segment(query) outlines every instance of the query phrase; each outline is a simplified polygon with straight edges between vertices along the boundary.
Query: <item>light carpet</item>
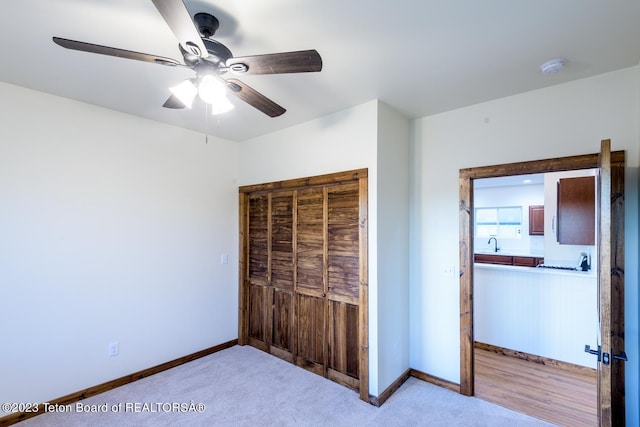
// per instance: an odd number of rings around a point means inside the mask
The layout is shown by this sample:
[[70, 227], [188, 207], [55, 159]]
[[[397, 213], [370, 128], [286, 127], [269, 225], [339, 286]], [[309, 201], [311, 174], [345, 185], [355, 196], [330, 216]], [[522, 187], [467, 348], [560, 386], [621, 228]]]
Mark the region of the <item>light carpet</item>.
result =
[[49, 412], [19, 423], [21, 426], [360, 426], [551, 426], [542, 421], [475, 398], [471, 398], [411, 377], [380, 407], [375, 407], [360, 400], [355, 392], [291, 364], [249, 346], [235, 346], [219, 352], [78, 402], [84, 410], [106, 410], [106, 412], [79, 412], [76, 404], [70, 405], [69, 412], [59, 413]]

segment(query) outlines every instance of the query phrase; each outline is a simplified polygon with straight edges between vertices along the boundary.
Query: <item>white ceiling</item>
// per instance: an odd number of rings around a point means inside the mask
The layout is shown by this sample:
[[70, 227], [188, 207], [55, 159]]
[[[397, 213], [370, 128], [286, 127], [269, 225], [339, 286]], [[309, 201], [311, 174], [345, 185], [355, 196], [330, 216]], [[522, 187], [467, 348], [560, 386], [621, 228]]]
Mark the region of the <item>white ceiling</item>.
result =
[[[221, 116], [207, 116], [199, 103], [191, 110], [170, 110], [161, 107], [169, 95], [168, 88], [193, 75], [190, 70], [63, 49], [50, 40], [56, 36], [182, 60], [176, 39], [150, 0], [1, 0], [0, 5], [0, 77], [2, 81], [179, 126], [237, 141], [265, 134], [376, 99], [385, 102], [412, 119], [639, 64], [640, 60], [640, 0], [399, 0], [184, 0], [190, 13], [208, 12], [220, 19], [220, 28], [214, 38], [227, 46], [237, 56], [310, 49], [317, 49], [324, 61], [321, 73], [245, 76], [240, 79], [289, 110], [281, 117], [271, 118], [234, 98], [235, 109]], [[549, 77], [540, 74], [540, 64], [557, 56], [567, 59], [567, 70]], [[34, 114], [43, 114], [34, 105]]]
[[473, 181], [474, 189], [484, 188], [516, 186], [529, 185], [540, 185], [544, 184], [544, 172], [539, 174], [531, 174], [507, 176], [488, 178], [474, 179]]

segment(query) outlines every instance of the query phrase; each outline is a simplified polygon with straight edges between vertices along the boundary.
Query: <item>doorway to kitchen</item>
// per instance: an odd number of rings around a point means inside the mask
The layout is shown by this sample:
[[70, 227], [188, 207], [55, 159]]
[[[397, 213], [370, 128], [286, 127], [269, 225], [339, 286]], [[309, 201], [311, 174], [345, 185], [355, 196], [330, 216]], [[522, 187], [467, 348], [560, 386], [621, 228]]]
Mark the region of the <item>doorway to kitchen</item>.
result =
[[474, 303], [475, 298], [474, 285], [473, 248], [474, 225], [473, 183], [476, 179], [598, 168], [598, 184], [602, 196], [598, 202], [597, 221], [600, 231], [597, 243], [599, 250], [598, 269], [598, 302], [587, 309], [599, 313], [599, 327], [601, 346], [593, 344], [590, 349], [600, 360], [597, 365], [598, 398], [597, 407], [601, 425], [624, 425], [624, 362], [617, 360], [623, 356], [624, 344], [624, 299], [624, 237], [623, 228], [624, 206], [624, 152], [610, 152], [610, 141], [604, 140], [601, 153], [502, 165], [465, 169], [460, 171], [460, 291], [461, 359], [460, 392], [466, 395], [474, 395], [475, 374]]
[[477, 179], [473, 180], [474, 278], [474, 337], [475, 397], [561, 425], [590, 426], [597, 424], [597, 403], [596, 358], [583, 351], [585, 343], [597, 343], [598, 317], [595, 308], [597, 304], [597, 271], [595, 177], [597, 169], [580, 170]]

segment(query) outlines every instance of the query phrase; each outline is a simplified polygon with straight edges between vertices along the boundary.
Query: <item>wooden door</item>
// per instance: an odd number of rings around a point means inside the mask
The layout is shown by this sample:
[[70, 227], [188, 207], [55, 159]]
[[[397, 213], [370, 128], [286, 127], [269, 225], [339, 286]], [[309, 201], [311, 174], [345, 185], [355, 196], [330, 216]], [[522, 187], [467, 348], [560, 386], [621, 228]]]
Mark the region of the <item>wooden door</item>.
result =
[[269, 293], [265, 302], [270, 305], [265, 308], [271, 313], [267, 319], [268, 325], [269, 351], [281, 358], [292, 361], [293, 326], [293, 291], [294, 285], [293, 248], [293, 219], [294, 197], [293, 191], [283, 191], [270, 194], [270, 213], [269, 217], [270, 229], [270, 286], [267, 292]]
[[247, 278], [246, 282], [247, 292], [247, 315], [248, 319], [246, 335], [250, 344], [263, 350], [267, 351], [268, 333], [267, 329], [268, 321], [267, 302], [269, 298], [269, 254], [270, 250], [269, 239], [269, 194], [253, 194], [248, 197], [247, 239], [248, 243]]
[[328, 352], [327, 376], [335, 381], [357, 390], [359, 374], [358, 369], [358, 343], [359, 267], [359, 182], [329, 187], [326, 190], [327, 218], [327, 266], [328, 342]]
[[358, 390], [359, 358], [358, 329], [359, 285], [359, 243], [359, 182], [297, 191], [296, 256], [297, 280], [296, 284], [297, 318], [296, 330], [297, 354], [296, 364], [352, 388]]
[[327, 376], [325, 371], [327, 350], [326, 335], [326, 316], [325, 255], [326, 233], [325, 210], [325, 191], [323, 187], [316, 187], [297, 191], [296, 234], [296, 335], [297, 353], [296, 364], [306, 368], [320, 375]]
[[621, 244], [624, 240], [624, 164], [612, 165], [609, 140], [603, 140], [598, 164], [599, 170], [598, 180], [600, 200], [599, 211], [599, 279], [598, 283], [599, 297], [600, 342], [599, 347], [601, 353], [598, 365], [598, 413], [601, 426], [625, 426], [625, 409], [624, 362], [626, 358], [624, 351], [624, 250]]
[[625, 155], [624, 151], [610, 152], [610, 140], [603, 140], [602, 153], [465, 169], [460, 170], [459, 188], [460, 192], [459, 212], [460, 298], [460, 394], [474, 395], [474, 364], [473, 347], [474, 343], [473, 306], [473, 215], [473, 179], [583, 169], [600, 168], [600, 202], [598, 219], [599, 227], [599, 278], [600, 306], [591, 308], [599, 311], [601, 322], [601, 336], [602, 356], [607, 353], [609, 364], [600, 363], [598, 374], [599, 410], [600, 424], [606, 426], [625, 425], [624, 376], [624, 362], [615, 357], [623, 358], [624, 344], [624, 191]]
[[239, 343], [252, 345], [358, 391], [361, 399], [368, 401], [368, 328], [367, 197], [367, 170], [363, 169], [340, 173], [240, 188], [240, 248]]
[[248, 322], [247, 339], [251, 345], [289, 360], [292, 358], [293, 285], [294, 281], [293, 260], [293, 191], [285, 191], [276, 193], [262, 193], [248, 195], [247, 230], [248, 269], [247, 278], [247, 288]]

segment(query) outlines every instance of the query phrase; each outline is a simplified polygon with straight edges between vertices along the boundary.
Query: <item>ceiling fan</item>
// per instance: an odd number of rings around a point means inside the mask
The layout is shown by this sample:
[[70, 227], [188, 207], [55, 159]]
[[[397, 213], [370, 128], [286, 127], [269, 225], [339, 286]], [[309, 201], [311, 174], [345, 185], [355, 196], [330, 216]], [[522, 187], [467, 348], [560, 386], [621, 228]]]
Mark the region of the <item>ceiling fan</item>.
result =
[[[205, 13], [197, 13], [192, 19], [182, 0], [151, 0], [178, 40], [184, 64], [174, 59], [57, 37], [53, 37], [53, 41], [64, 48], [154, 63], [169, 66], [187, 67], [195, 71], [195, 77], [184, 81], [179, 85], [170, 89], [172, 93], [162, 107], [178, 109], [190, 107], [197, 93], [207, 103], [212, 106], [214, 114], [232, 107], [226, 98], [226, 94], [231, 94], [271, 117], [281, 116], [287, 110], [236, 78], [228, 78], [229, 73], [237, 75], [281, 74], [286, 73], [317, 72], [322, 70], [322, 60], [316, 49], [239, 57], [234, 57], [230, 50], [221, 43], [211, 38], [219, 27], [219, 21], [212, 15]], [[215, 104], [217, 98], [227, 102], [228, 106]]]

